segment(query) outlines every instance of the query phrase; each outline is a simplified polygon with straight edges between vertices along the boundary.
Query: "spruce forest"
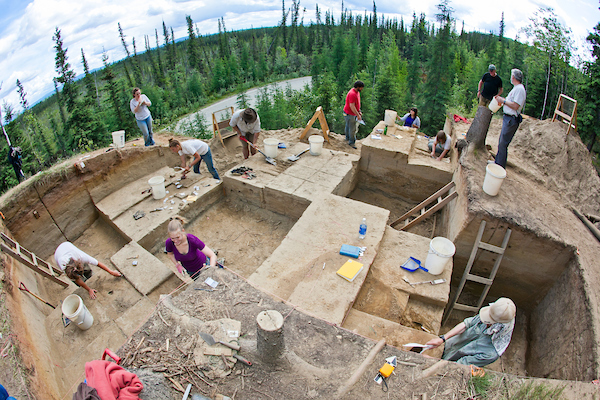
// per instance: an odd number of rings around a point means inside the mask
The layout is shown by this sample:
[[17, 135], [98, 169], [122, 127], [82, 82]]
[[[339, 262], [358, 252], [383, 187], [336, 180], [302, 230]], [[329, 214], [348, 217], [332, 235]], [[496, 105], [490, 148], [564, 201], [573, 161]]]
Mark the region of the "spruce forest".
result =
[[[473, 117], [477, 108], [477, 86], [489, 64], [495, 64], [504, 84], [504, 96], [511, 90], [510, 69], [519, 67], [524, 73], [527, 98], [523, 113], [539, 119], [551, 118], [561, 92], [578, 100], [578, 132], [590, 151], [599, 152], [595, 140], [600, 120], [600, 22], [586, 40], [592, 45], [591, 61], [573, 67], [574, 46], [569, 28], [561, 24], [552, 9], [541, 7], [519, 33], [522, 40], [504, 37], [504, 14], [498, 15], [499, 34], [466, 32], [454, 18], [450, 0], [441, 0], [435, 18], [414, 14], [411, 21], [391, 19], [378, 14], [375, 2], [370, 13], [354, 14], [346, 9], [340, 16], [319, 8], [307, 10], [296, 0], [288, 8], [283, 0], [281, 22], [276, 27], [227, 32], [225, 20], [221, 17], [218, 34], [202, 36], [191, 17], [187, 15], [188, 38], [175, 41], [172, 28], [164, 24], [154, 30], [154, 35], [141, 38], [129, 37], [118, 23], [113, 34], [120, 35], [125, 58], [116, 62], [103, 55], [103, 69], [90, 72], [84, 50], [67, 49], [59, 26], [53, 36], [56, 72], [54, 95], [30, 108], [25, 87], [17, 80], [20, 105], [3, 102], [4, 125], [13, 145], [23, 149], [23, 172], [29, 177], [75, 154], [107, 146], [112, 142], [111, 132], [124, 129], [128, 140], [141, 135], [129, 108], [133, 87], [139, 87], [151, 100], [155, 131], [168, 130], [177, 119], [225, 96], [238, 95], [238, 106], [244, 107], [249, 99], [243, 94], [247, 89], [290, 78], [312, 75], [312, 86], [296, 92], [266, 87], [260, 89], [256, 107], [264, 130], [303, 127], [318, 107], [322, 105], [332, 132], [344, 133], [342, 110], [346, 93], [358, 78], [366, 84], [360, 98], [366, 126], [361, 127], [358, 137], [365, 137], [389, 108], [402, 115], [412, 106], [418, 107], [424, 134], [433, 135], [442, 128], [448, 112]], [[0, 160], [0, 193], [18, 184], [13, 169], [5, 155]], [[198, 118], [186, 127], [186, 135], [207, 139], [213, 135], [208, 122]], [[73, 67], [80, 62], [86, 74], [76, 81]], [[304, 23], [304, 15], [314, 11], [313, 23]], [[8, 144], [2, 140], [0, 154], [8, 154]]]

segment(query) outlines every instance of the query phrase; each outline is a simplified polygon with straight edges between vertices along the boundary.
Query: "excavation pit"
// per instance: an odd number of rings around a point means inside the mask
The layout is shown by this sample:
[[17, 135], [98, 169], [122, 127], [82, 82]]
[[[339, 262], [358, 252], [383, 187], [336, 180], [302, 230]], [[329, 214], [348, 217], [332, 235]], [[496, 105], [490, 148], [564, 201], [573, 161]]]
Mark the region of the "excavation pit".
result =
[[[82, 333], [74, 327], [63, 328], [60, 313], [13, 292], [12, 302], [16, 315], [25, 316], [21, 328], [29, 362], [37, 367], [36, 384], [50, 393], [64, 395], [78, 378], [85, 362], [99, 357], [105, 347], [120, 348], [141, 327], [151, 335], [157, 320], [169, 319], [167, 310], [156, 319], [155, 305], [164, 294], [173, 293], [188, 277], [179, 275], [163, 250], [167, 224], [175, 214], [187, 218], [186, 232], [194, 234], [219, 253], [230, 271], [220, 271], [219, 279], [229, 283], [226, 273], [236, 273], [264, 292], [264, 297], [289, 302], [293, 309], [376, 340], [386, 338], [390, 344], [398, 347], [407, 342], [425, 342], [467, 316], [454, 312], [446, 326], [440, 326], [445, 305], [459, 282], [481, 220], [485, 219], [491, 229], [482, 240], [497, 245], [507, 227], [514, 233], [489, 297], [513, 297], [519, 310], [513, 341], [497, 370], [563, 379], [594, 376], [597, 367], [595, 317], [598, 300], [584, 288], [599, 279], [590, 267], [598, 254], [585, 229], [549, 190], [561, 182], [532, 180], [533, 172], [526, 166], [511, 170], [500, 195], [490, 199], [481, 192], [485, 162], [476, 158], [459, 159], [453, 152], [447, 161], [437, 162], [426, 154], [427, 139], [413, 131], [396, 128], [394, 135], [363, 139], [360, 155], [345, 152], [342, 145], [327, 143], [320, 156], [304, 155], [294, 163], [286, 160], [308, 146], [289, 139], [287, 149], [278, 153], [276, 166], [266, 163], [262, 155], [219, 165], [219, 154], [227, 155], [211, 143], [223, 181], [219, 183], [204, 173], [182, 182], [174, 169], [180, 159], [165, 148], [143, 149], [130, 147], [106, 153], [98, 151], [85, 161], [86, 168], [78, 173], [69, 163], [5, 195], [2, 208], [9, 232], [25, 247], [51, 262], [54, 248], [65, 239], [124, 273], [125, 279], [113, 277], [96, 268], [89, 284], [99, 290], [99, 300], [90, 301], [85, 291], [71, 284], [64, 290], [13, 262], [8, 279], [23, 283], [55, 305], [70, 293], [80, 294], [96, 321], [91, 329]], [[410, 286], [403, 278], [416, 282], [435, 278], [421, 271], [410, 273], [399, 268], [409, 256], [425, 261], [431, 236], [447, 236], [457, 245], [457, 253], [440, 278], [446, 279], [445, 284]], [[400, 215], [452, 181], [459, 196], [428, 219], [405, 232], [389, 227]], [[365, 246], [364, 267], [353, 282], [346, 282], [334, 273], [347, 258], [338, 254], [341, 244]], [[168, 197], [156, 201], [146, 190], [149, 176], [164, 175]], [[474, 272], [485, 274], [495, 259], [481, 254]], [[230, 173], [241, 165], [251, 168], [257, 176], [252, 179]], [[358, 224], [366, 216], [369, 226], [366, 240], [358, 240]], [[204, 282], [201, 278], [186, 289], [186, 296], [205, 294], [193, 290]], [[531, 184], [539, 188], [538, 196], [519, 197]], [[471, 287], [460, 301], [472, 301], [480, 289]], [[457, 137], [463, 127], [447, 124], [446, 128]], [[139, 210], [146, 214], [138, 221], [132, 217]], [[210, 269], [202, 272], [201, 277], [216, 276]], [[538, 215], [535, 206], [540, 201], [545, 207]], [[155, 323], [142, 325], [150, 315]], [[48, 334], [36, 335], [42, 325]], [[57, 367], [47, 367], [58, 358]], [[515, 150], [514, 159], [524, 157]], [[573, 347], [560, 345], [567, 340]], [[524, 206], [532, 216], [522, 213]]]

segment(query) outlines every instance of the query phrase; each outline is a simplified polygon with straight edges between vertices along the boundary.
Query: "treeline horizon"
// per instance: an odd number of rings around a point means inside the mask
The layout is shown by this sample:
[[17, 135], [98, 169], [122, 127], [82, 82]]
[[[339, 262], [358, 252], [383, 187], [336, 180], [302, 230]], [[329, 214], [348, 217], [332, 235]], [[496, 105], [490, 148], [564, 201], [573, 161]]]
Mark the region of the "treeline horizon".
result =
[[[517, 67], [524, 72], [527, 98], [523, 113], [540, 119], [551, 118], [560, 93], [582, 100], [578, 105], [579, 133], [589, 149], [595, 151], [596, 126], [600, 120], [600, 106], [595, 94], [600, 86], [597, 70], [600, 23], [587, 40], [594, 45], [593, 60], [579, 70], [570, 65], [573, 48], [570, 29], [561, 25], [551, 9], [540, 7], [520, 33], [534, 39], [532, 46], [504, 37], [504, 14], [499, 15], [499, 34], [457, 31], [450, 1], [444, 0], [439, 4], [435, 22], [427, 21], [425, 14], [413, 15], [412, 22], [378, 16], [375, 1], [371, 13], [355, 14], [346, 9], [337, 17], [316, 5], [314, 22], [304, 26], [300, 1], [293, 0], [289, 9], [282, 0], [282, 16], [279, 26], [227, 32], [224, 18], [219, 19], [218, 34], [202, 36], [190, 16], [186, 17], [189, 38], [175, 42], [172, 28], [165, 25], [151, 37], [129, 38], [119, 23], [114, 32], [120, 36], [126, 58], [112, 63], [104, 53], [103, 68], [90, 73], [83, 48], [78, 54], [65, 48], [60, 27], [54, 33], [56, 77], [54, 94], [30, 108], [25, 88], [17, 79], [22, 113], [17, 115], [16, 106], [3, 102], [3, 115], [12, 145], [23, 148], [23, 171], [30, 176], [74, 154], [108, 146], [113, 141], [110, 132], [125, 129], [127, 140], [141, 135], [129, 107], [133, 87], [140, 87], [152, 102], [151, 110], [156, 131], [167, 128], [179, 118], [229, 94], [238, 94], [239, 107], [247, 106], [246, 89], [276, 81], [310, 75], [313, 85], [297, 92], [284, 89], [261, 88], [257, 97], [257, 109], [264, 129], [303, 127], [318, 106], [322, 106], [332, 132], [342, 133], [344, 128], [342, 112], [346, 93], [359, 78], [366, 84], [360, 99], [366, 127], [362, 127], [359, 136], [364, 138], [382, 117], [385, 109], [395, 109], [401, 116], [412, 106], [418, 107], [424, 133], [431, 135], [441, 129], [449, 112], [473, 116], [477, 107], [477, 85], [490, 64], [495, 64], [504, 86], [504, 96], [511, 90], [510, 70]], [[186, 135], [207, 139], [213, 136], [208, 122], [198, 118], [185, 126]], [[0, 160], [0, 193], [18, 183], [5, 155]], [[85, 75], [76, 81], [72, 64], [82, 62]], [[7, 155], [8, 145], [2, 141], [0, 152]]]

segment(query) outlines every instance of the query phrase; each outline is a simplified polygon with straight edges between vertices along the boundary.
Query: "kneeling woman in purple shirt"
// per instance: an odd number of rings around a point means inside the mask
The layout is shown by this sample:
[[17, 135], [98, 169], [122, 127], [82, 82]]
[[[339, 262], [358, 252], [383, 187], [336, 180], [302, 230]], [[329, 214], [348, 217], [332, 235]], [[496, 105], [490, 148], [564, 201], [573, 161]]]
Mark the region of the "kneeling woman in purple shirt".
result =
[[176, 217], [168, 224], [168, 231], [169, 239], [166, 240], [166, 248], [168, 256], [175, 265], [180, 274], [185, 269], [191, 278], [195, 278], [198, 273], [205, 265], [208, 257], [211, 268], [216, 266], [217, 258], [215, 253], [194, 235], [185, 233], [183, 226], [184, 220], [180, 217]]

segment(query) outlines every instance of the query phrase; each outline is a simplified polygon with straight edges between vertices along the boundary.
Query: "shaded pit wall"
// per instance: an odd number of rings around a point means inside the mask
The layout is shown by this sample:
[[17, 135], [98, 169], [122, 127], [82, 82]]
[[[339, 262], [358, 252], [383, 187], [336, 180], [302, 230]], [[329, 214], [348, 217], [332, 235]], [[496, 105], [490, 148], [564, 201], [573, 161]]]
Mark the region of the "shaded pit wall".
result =
[[[28, 386], [37, 399], [53, 399], [58, 400], [60, 396], [54, 369], [54, 363], [50, 356], [53, 344], [45, 333], [44, 323], [47, 316], [54, 310], [50, 307], [24, 292], [19, 291], [18, 286], [21, 281], [32, 292], [43, 296], [45, 284], [58, 285], [46, 280], [28, 268], [20, 265], [11, 257], [1, 252], [0, 256], [4, 270], [4, 278], [3, 285], [6, 292], [6, 306], [12, 318], [11, 331], [17, 338], [12, 342], [20, 348], [19, 354], [25, 368], [30, 371], [28, 378], [32, 384]], [[4, 229], [4, 233], [11, 234]]]
[[546, 378], [590, 381], [597, 378], [597, 372], [594, 331], [589, 327], [593, 326], [589, 312], [590, 308], [584, 285], [578, 260], [574, 257], [549, 292], [535, 309], [531, 312], [529, 353], [527, 359], [527, 370], [533, 376]]
[[160, 148], [145, 149], [129, 148], [125, 150], [114, 150], [107, 153], [99, 149], [96, 155], [83, 160], [85, 167], [80, 171], [72, 164], [79, 159], [74, 158], [35, 176], [5, 194], [0, 202], [0, 207], [6, 218], [6, 225], [15, 239], [24, 247], [45, 259], [53, 254], [57, 245], [67, 240], [74, 241], [100, 216], [94, 205], [109, 194], [125, 185], [166, 165], [178, 165], [180, 159], [170, 151]]

